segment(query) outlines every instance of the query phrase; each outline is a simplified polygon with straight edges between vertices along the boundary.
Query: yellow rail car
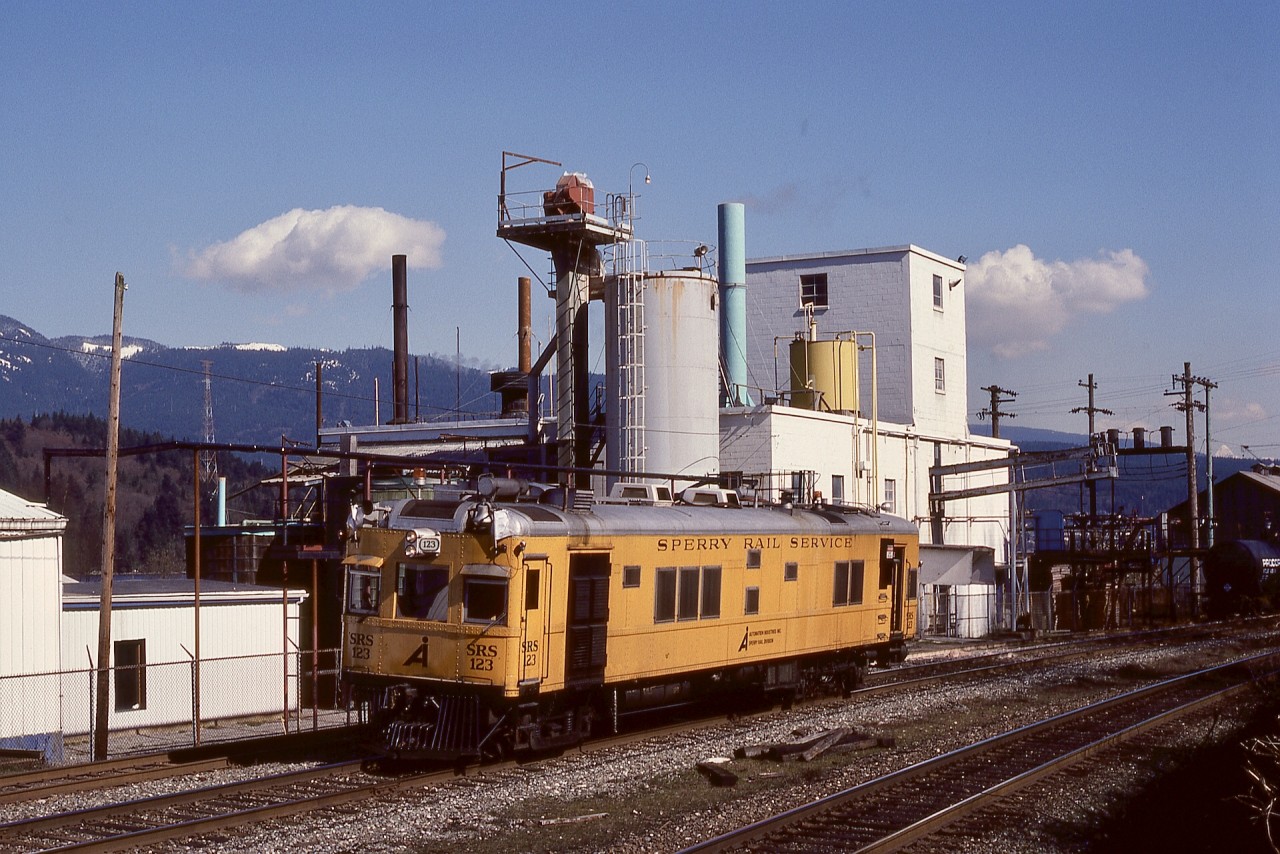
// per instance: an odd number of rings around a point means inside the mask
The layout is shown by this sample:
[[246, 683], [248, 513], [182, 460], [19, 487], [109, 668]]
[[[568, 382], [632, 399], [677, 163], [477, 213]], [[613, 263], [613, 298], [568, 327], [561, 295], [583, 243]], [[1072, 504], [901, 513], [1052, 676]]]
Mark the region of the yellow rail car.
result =
[[857, 683], [871, 658], [900, 659], [915, 628], [918, 531], [903, 519], [846, 508], [749, 508], [737, 506], [733, 493], [702, 491], [699, 504], [601, 503], [578, 509], [546, 502], [500, 500], [497, 494], [454, 501], [400, 501], [373, 526], [359, 528], [348, 549], [343, 671], [345, 688], [354, 702], [366, 704], [394, 754], [447, 758], [552, 747], [576, 742], [602, 724], [615, 729], [620, 715], [718, 694], [761, 692], [789, 696], [847, 690]]

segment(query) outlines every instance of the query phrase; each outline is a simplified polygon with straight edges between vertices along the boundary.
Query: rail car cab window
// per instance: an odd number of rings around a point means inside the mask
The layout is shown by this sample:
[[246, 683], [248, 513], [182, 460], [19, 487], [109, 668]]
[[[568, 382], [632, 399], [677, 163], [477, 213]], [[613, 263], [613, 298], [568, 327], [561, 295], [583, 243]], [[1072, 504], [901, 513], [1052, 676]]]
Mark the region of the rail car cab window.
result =
[[351, 570], [348, 574], [347, 609], [350, 614], [377, 614], [380, 594], [380, 575], [376, 572]]
[[918, 577], [918, 569], [913, 568], [908, 571], [907, 592], [907, 599], [912, 600], [917, 599]]
[[848, 605], [861, 604], [863, 600], [864, 570], [864, 561], [842, 561], [835, 563], [833, 583], [833, 606], [837, 607]]
[[507, 584], [505, 580], [486, 578], [466, 578], [464, 584], [464, 622], [506, 625]]
[[447, 567], [421, 564], [400, 563], [398, 567], [397, 584], [397, 616], [401, 618], [442, 622], [447, 621], [449, 571]]

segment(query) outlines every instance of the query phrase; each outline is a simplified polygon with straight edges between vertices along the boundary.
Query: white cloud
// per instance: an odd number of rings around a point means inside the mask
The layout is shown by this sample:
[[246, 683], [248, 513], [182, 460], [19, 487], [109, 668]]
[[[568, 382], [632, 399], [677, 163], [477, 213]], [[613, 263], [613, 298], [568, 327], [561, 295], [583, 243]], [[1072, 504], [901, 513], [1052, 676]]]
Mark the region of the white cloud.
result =
[[444, 231], [434, 222], [415, 220], [374, 207], [337, 206], [324, 210], [295, 209], [246, 230], [234, 238], [190, 253], [182, 272], [192, 278], [224, 281], [240, 291], [321, 292], [329, 295], [354, 289], [376, 270], [389, 269], [392, 254], [406, 254], [408, 267], [419, 269], [440, 267]]
[[1144, 298], [1148, 292], [1146, 281], [1148, 265], [1130, 249], [1100, 252], [1098, 258], [1051, 262], [1036, 258], [1028, 246], [1020, 244], [1008, 250], [988, 252], [966, 269], [968, 331], [970, 343], [1009, 358], [1047, 349], [1051, 339], [1061, 333], [1068, 323], [1082, 314], [1107, 314], [1122, 304]]

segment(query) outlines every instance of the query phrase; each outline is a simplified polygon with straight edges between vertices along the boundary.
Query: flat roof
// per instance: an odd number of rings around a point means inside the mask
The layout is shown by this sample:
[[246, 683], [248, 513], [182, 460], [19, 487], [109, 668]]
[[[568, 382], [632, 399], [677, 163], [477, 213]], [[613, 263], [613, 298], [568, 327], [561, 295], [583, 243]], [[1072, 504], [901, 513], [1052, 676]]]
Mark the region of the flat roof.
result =
[[957, 260], [948, 258], [913, 244], [908, 244], [899, 246], [827, 251], [746, 259], [746, 266], [766, 264], [789, 263], [804, 261], [829, 260], [850, 257], [915, 253], [960, 270], [966, 269], [965, 264]]
[[[195, 579], [178, 576], [166, 576], [118, 574], [112, 578], [112, 607], [184, 607], [195, 603]], [[231, 582], [201, 579], [201, 604], [217, 605], [279, 602], [282, 597], [282, 588]], [[101, 576], [83, 580], [64, 580], [62, 588], [63, 608], [67, 610], [97, 609], [100, 603], [102, 588]], [[310, 595], [305, 589], [290, 588], [287, 593], [290, 603], [300, 603]]]

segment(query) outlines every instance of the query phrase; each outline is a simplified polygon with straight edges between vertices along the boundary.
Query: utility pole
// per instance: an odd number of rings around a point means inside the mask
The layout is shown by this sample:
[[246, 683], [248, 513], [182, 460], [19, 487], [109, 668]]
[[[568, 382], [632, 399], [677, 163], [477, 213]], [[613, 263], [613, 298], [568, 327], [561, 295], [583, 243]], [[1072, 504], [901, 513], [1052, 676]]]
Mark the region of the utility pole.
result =
[[[1191, 375], [1191, 362], [1185, 362], [1183, 376], [1172, 375], [1173, 385], [1182, 387], [1180, 391], [1170, 391], [1165, 394], [1183, 398], [1173, 405], [1185, 413], [1187, 442], [1186, 449], [1189, 536], [1191, 552], [1189, 566], [1189, 578], [1191, 590], [1191, 608], [1193, 617], [1198, 615], [1200, 524], [1198, 493], [1198, 475], [1195, 456], [1194, 414], [1197, 409], [1207, 409], [1207, 405], [1194, 400], [1193, 395], [1194, 386], [1199, 385], [1205, 387], [1207, 396], [1209, 388], [1217, 388], [1216, 384], [1205, 378]], [[1208, 493], [1212, 494], [1212, 481], [1210, 480]]]
[[[1018, 393], [994, 385], [980, 389], [990, 393], [990, 406], [978, 412], [977, 415], [980, 420], [990, 416], [992, 423], [992, 438], [1000, 438], [999, 423], [1001, 417], [1016, 418], [1016, 414], [999, 410], [1002, 403], [1011, 403]], [[1001, 395], [1009, 395], [1002, 399]]]
[[120, 391], [122, 355], [122, 321], [124, 294], [127, 287], [122, 273], [117, 272], [115, 279], [112, 349], [109, 401], [109, 413], [107, 427], [106, 488], [102, 534], [101, 581], [97, 668], [96, 676], [93, 751], [95, 761], [107, 759], [110, 703], [112, 582], [114, 569], [117, 471], [119, 452]]
[[[1094, 380], [1094, 375], [1090, 372], [1087, 383], [1078, 380], [1078, 385], [1087, 389], [1088, 393], [1088, 407], [1078, 407], [1071, 409], [1072, 413], [1086, 412], [1088, 417], [1088, 426], [1089, 440], [1092, 445], [1096, 433], [1095, 420], [1095, 414], [1115, 415], [1111, 410], [1095, 406], [1095, 399], [1094, 395], [1097, 385]], [[1089, 481], [1088, 486], [1090, 505], [1089, 510], [1091, 526], [1097, 514], [1096, 481]]]

